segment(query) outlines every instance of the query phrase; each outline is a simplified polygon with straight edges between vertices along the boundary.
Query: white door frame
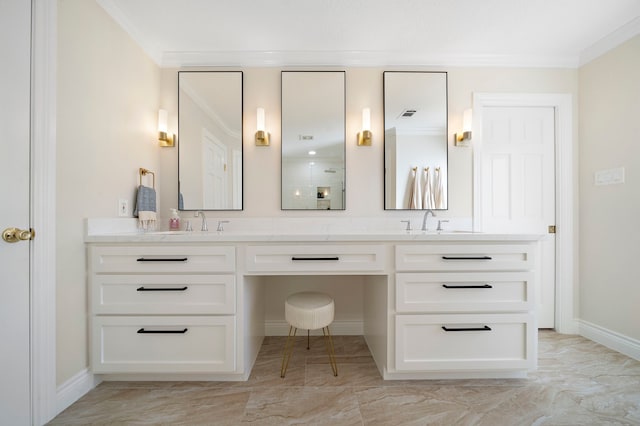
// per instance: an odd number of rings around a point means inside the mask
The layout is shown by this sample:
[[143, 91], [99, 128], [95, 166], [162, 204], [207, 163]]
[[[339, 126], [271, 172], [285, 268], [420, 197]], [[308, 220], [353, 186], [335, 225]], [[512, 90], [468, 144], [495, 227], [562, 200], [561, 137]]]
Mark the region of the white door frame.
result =
[[553, 107], [555, 111], [555, 122], [556, 226], [558, 230], [556, 240], [555, 330], [561, 333], [578, 334], [578, 328], [574, 313], [574, 298], [577, 293], [574, 289], [574, 253], [575, 249], [574, 238], [574, 202], [573, 117], [572, 95], [568, 94], [493, 93], [473, 93], [473, 174], [474, 178], [473, 199], [473, 230], [480, 230], [482, 221], [482, 203], [479, 190], [482, 182], [481, 158], [482, 144], [482, 112], [484, 107], [528, 106]]
[[32, 0], [32, 29], [31, 164], [31, 222], [37, 237], [32, 241], [31, 254], [31, 377], [32, 423], [38, 425], [46, 423], [57, 414], [56, 359], [56, 155], [56, 91], [57, 83], [56, 70], [57, 38], [57, 2], [46, 0]]

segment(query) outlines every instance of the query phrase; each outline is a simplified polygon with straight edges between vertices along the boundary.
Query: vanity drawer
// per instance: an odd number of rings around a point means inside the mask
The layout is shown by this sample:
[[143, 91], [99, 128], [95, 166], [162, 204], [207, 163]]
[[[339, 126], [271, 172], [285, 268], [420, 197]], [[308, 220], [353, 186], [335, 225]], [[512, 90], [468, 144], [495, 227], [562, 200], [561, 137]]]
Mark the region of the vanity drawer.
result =
[[396, 273], [396, 312], [414, 312], [418, 313], [439, 312], [491, 312], [526, 311], [533, 308], [533, 296], [534, 274], [530, 272], [459, 272], [454, 273]]
[[123, 246], [90, 246], [90, 255], [92, 272], [97, 273], [204, 273], [224, 272], [235, 272], [235, 246], [181, 246], [167, 245], [145, 246], [125, 245]]
[[396, 245], [396, 270], [401, 271], [505, 271], [530, 270], [534, 268], [534, 247], [530, 244], [473, 244], [468, 242], [464, 244], [432, 245]]
[[94, 373], [188, 373], [231, 372], [235, 370], [235, 316], [189, 317], [93, 317], [92, 329], [92, 369]]
[[396, 315], [396, 369], [400, 371], [469, 371], [519, 369], [530, 369], [535, 367], [537, 357], [535, 322], [532, 314], [479, 314], [475, 315]]
[[92, 312], [99, 315], [106, 314], [235, 314], [236, 291], [235, 275], [118, 275], [97, 274], [92, 276], [91, 290]]
[[274, 246], [248, 246], [246, 250], [246, 268], [249, 273], [294, 273], [307, 272], [332, 274], [338, 272], [374, 272], [383, 271], [385, 267], [385, 247], [381, 245], [315, 245], [285, 246], [278, 245]]

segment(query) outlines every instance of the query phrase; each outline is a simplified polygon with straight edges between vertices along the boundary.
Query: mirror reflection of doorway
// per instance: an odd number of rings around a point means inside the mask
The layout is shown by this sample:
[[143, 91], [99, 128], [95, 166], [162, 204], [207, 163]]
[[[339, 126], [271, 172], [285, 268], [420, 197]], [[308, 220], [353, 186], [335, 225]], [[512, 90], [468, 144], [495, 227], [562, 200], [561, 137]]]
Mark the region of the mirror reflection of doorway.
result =
[[203, 193], [204, 209], [221, 209], [225, 207], [227, 198], [227, 147], [205, 129], [203, 129], [202, 136], [202, 163]]

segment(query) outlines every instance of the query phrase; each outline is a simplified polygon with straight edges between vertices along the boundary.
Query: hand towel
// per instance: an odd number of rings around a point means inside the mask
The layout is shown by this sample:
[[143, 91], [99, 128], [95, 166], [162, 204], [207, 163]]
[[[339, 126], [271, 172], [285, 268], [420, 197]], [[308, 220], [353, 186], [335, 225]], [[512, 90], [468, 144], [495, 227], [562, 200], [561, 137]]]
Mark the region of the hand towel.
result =
[[423, 209], [434, 209], [435, 207], [434, 197], [431, 179], [430, 176], [430, 169], [425, 167], [425, 180], [423, 189], [422, 206]]
[[134, 217], [138, 217], [138, 227], [145, 230], [156, 228], [156, 194], [155, 189], [141, 185], [140, 185], [137, 192], [136, 201], [136, 205], [133, 213]]
[[434, 200], [436, 209], [445, 209], [446, 201], [446, 196], [444, 190], [444, 185], [442, 173], [440, 168], [438, 167], [435, 172], [434, 183], [435, 188], [434, 191]]
[[417, 169], [417, 168], [412, 170], [412, 180], [410, 190], [410, 194], [409, 209], [422, 209], [421, 184], [420, 174]]

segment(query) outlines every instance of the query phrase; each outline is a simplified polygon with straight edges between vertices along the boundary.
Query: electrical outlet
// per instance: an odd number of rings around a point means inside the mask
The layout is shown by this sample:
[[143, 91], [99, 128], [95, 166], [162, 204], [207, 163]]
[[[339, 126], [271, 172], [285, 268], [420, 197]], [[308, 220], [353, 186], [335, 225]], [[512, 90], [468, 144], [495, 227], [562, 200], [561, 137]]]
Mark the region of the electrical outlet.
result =
[[118, 215], [121, 217], [125, 217], [129, 216], [129, 211], [128, 200], [124, 199], [120, 199], [118, 202]]

